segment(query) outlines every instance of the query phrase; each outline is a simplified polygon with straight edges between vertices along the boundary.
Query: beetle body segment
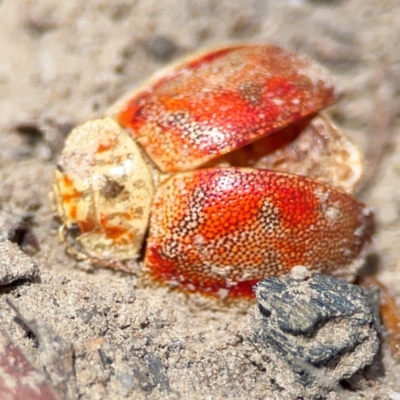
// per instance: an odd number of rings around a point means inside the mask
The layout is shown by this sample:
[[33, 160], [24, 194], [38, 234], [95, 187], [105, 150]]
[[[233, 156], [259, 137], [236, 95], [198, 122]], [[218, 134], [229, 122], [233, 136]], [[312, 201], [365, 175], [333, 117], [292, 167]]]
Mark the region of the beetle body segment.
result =
[[53, 200], [58, 214], [64, 223], [62, 234], [70, 244], [70, 248], [90, 258], [104, 262], [121, 260], [134, 259], [140, 254], [149, 219], [151, 202], [155, 192], [155, 179], [139, 148], [126, 131], [119, 126], [116, 121], [110, 118], [89, 121], [77, 127], [70, 133], [57, 166], [53, 187]]
[[232, 151], [271, 133], [292, 122], [314, 113], [332, 103], [336, 96], [331, 80], [327, 72], [308, 59], [275, 46], [242, 45], [229, 47], [209, 52], [191, 59], [166, 72], [153, 83], [148, 84], [146, 88], [135, 93], [117, 112], [116, 117], [122, 126], [129, 129], [133, 137], [144, 149], [154, 163], [164, 172], [174, 172], [194, 169], [217, 157]]
[[152, 277], [161, 282], [165, 282], [191, 290], [217, 295], [225, 292], [232, 296], [251, 296], [253, 284], [264, 277], [288, 272], [293, 266], [304, 265], [319, 272], [333, 274], [348, 268], [361, 251], [372, 232], [372, 212], [353, 197], [338, 191], [332, 187], [304, 177], [271, 171], [240, 168], [215, 168], [174, 175], [160, 185], [156, 195], [152, 214], [145, 262]]
[[311, 118], [306, 118], [290, 125], [273, 134], [267, 136], [242, 148], [238, 149], [219, 158], [210, 163], [210, 166], [231, 166], [250, 167], [258, 169], [269, 169], [306, 176], [331, 185], [348, 193], [353, 193], [362, 175], [363, 169], [363, 161], [359, 149], [335, 126], [330, 118], [321, 113]]

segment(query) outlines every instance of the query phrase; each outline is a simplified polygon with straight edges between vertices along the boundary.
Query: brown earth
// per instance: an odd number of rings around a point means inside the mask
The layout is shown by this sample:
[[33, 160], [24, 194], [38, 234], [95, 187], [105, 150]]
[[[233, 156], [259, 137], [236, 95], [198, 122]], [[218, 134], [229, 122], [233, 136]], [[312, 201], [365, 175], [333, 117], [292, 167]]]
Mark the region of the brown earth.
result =
[[[55, 386], [66, 391], [70, 399], [176, 398], [199, 399], [241, 398], [246, 399], [287, 398], [277, 390], [251, 355], [251, 348], [242, 342], [238, 334], [239, 326], [245, 322], [247, 305], [226, 309], [212, 306], [198, 296], [189, 297], [165, 288], [146, 287], [134, 276], [103, 269], [87, 270], [66, 255], [58, 240], [47, 196], [51, 185], [54, 165], [65, 136], [72, 126], [103, 113], [112, 102], [169, 60], [200, 48], [233, 42], [276, 43], [309, 55], [331, 70], [343, 91], [343, 100], [329, 110], [331, 115], [362, 149], [367, 157], [366, 172], [368, 184], [360, 195], [376, 212], [378, 227], [371, 253], [376, 261], [378, 277], [400, 298], [400, 116], [400, 3], [396, 0], [349, 0], [215, 1], [201, 0], [129, 1], [125, 0], [55, 1], [3, 0], [0, 4], [0, 172], [2, 188], [0, 193], [1, 231], [3, 239], [23, 219], [29, 221], [40, 245], [40, 251], [36, 251], [33, 239], [24, 244], [39, 267], [40, 275], [31, 282], [22, 281], [2, 288], [0, 313], [2, 328], [25, 353], [40, 372], [44, 370]], [[400, 369], [383, 343], [383, 361], [387, 374], [355, 392], [333, 392], [329, 398], [400, 399]], [[20, 318], [30, 321], [27, 327], [15, 320], [15, 312], [4, 302], [8, 298], [21, 313]], [[51, 368], [62, 353], [67, 359], [57, 372]], [[45, 352], [43, 342], [48, 340], [59, 349]]]

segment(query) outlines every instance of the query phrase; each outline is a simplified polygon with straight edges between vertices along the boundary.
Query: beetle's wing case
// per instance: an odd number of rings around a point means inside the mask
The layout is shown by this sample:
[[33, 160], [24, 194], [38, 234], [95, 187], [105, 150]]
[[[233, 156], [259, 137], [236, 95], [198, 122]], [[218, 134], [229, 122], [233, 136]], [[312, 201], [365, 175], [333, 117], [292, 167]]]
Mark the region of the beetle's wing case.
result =
[[53, 199], [57, 213], [64, 224], [63, 231], [69, 244], [93, 260], [114, 261], [136, 258], [140, 253], [147, 229], [149, 216], [157, 178], [147, 164], [140, 150], [127, 132], [112, 118], [103, 118], [89, 121], [75, 128], [68, 136], [55, 173], [53, 188]]
[[341, 192], [328, 185], [304, 177], [272, 171], [230, 167], [224, 168], [204, 169], [172, 176], [161, 184], [157, 192], [152, 214], [145, 262], [151, 276], [159, 282], [169, 282], [186, 289], [217, 295], [225, 292], [234, 297], [252, 295], [252, 285], [263, 278], [288, 272], [295, 265], [303, 265], [322, 273], [342, 275], [349, 271], [370, 239], [373, 229], [372, 212], [363, 204], [351, 196]]
[[332, 81], [328, 72], [307, 58], [275, 46], [239, 45], [211, 51], [186, 60], [171, 69], [166, 70], [130, 96], [111, 109], [110, 113], [125, 127], [129, 129], [132, 135], [140, 144], [154, 163], [164, 172], [184, 171], [196, 168], [217, 157], [239, 148], [329, 105], [336, 97]]

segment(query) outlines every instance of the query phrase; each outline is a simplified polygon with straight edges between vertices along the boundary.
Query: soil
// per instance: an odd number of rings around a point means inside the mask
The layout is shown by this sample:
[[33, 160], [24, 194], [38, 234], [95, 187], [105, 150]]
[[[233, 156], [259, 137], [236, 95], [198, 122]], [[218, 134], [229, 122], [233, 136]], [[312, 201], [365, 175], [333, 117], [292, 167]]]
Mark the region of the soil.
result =
[[[2, 288], [0, 315], [2, 328], [35, 366], [69, 399], [129, 399], [148, 398], [223, 399], [286, 399], [285, 391], [276, 387], [238, 333], [247, 320], [248, 303], [223, 307], [195, 295], [187, 296], [177, 291], [145, 284], [136, 276], [105, 269], [94, 269], [67, 256], [57, 236], [57, 228], [48, 199], [54, 167], [63, 142], [72, 126], [102, 114], [115, 100], [159, 68], [175, 58], [202, 48], [235, 42], [274, 43], [307, 54], [331, 70], [343, 93], [342, 99], [328, 112], [361, 148], [366, 157], [366, 181], [358, 196], [376, 211], [377, 229], [368, 257], [375, 267], [377, 276], [400, 301], [400, 114], [400, 3], [396, 0], [298, 0], [264, 1], [254, 0], [132, 1], [122, 0], [58, 1], [2, 0], [0, 5], [0, 182], [1, 235], [16, 240], [35, 262], [39, 270], [30, 280], [19, 280]], [[344, 390], [330, 393], [329, 398], [400, 399], [400, 367], [391, 356], [386, 342], [381, 346], [385, 376], [375, 377], [354, 391]], [[57, 343], [58, 351], [46, 349], [45, 342]], [[57, 364], [60, 353], [67, 357], [63, 365]]]

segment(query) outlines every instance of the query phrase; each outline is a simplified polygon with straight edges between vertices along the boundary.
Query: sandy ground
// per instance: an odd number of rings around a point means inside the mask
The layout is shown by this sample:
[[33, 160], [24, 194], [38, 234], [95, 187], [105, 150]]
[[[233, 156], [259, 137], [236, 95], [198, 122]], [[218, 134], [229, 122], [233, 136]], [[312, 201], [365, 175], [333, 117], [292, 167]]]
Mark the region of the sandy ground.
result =
[[[197, 296], [188, 297], [164, 288], [147, 287], [135, 276], [104, 270], [87, 270], [66, 255], [58, 239], [47, 196], [57, 155], [70, 128], [78, 123], [102, 114], [109, 105], [125, 92], [171, 59], [203, 47], [231, 42], [276, 43], [309, 55], [330, 69], [344, 92], [343, 101], [331, 108], [330, 113], [367, 155], [367, 173], [372, 179], [360, 196], [376, 210], [378, 227], [371, 253], [376, 260], [379, 278], [400, 298], [400, 202], [400, 124], [398, 111], [400, 88], [400, 3], [396, 0], [301, 1], [221, 0], [110, 1], [2, 0], [0, 6], [0, 182], [1, 233], [4, 237], [22, 218], [29, 221], [40, 244], [39, 252], [26, 245], [41, 273], [31, 282], [23, 281], [1, 288], [1, 327], [25, 353], [39, 371], [43, 371], [69, 399], [177, 398], [192, 399], [240, 398], [245, 399], [286, 398], [284, 392], [278, 391], [238, 334], [239, 328], [246, 320], [248, 304], [227, 308], [213, 306]], [[335, 393], [329, 398], [400, 399], [400, 369], [383, 344], [385, 376], [377, 378], [358, 391]], [[37, 339], [49, 338], [61, 348], [69, 361], [57, 372], [51, 370], [52, 362]], [[24, 328], [15, 318], [15, 312], [4, 302], [8, 297], [24, 317], [37, 328]], [[381, 163], [376, 162], [379, 148], [383, 150]]]

